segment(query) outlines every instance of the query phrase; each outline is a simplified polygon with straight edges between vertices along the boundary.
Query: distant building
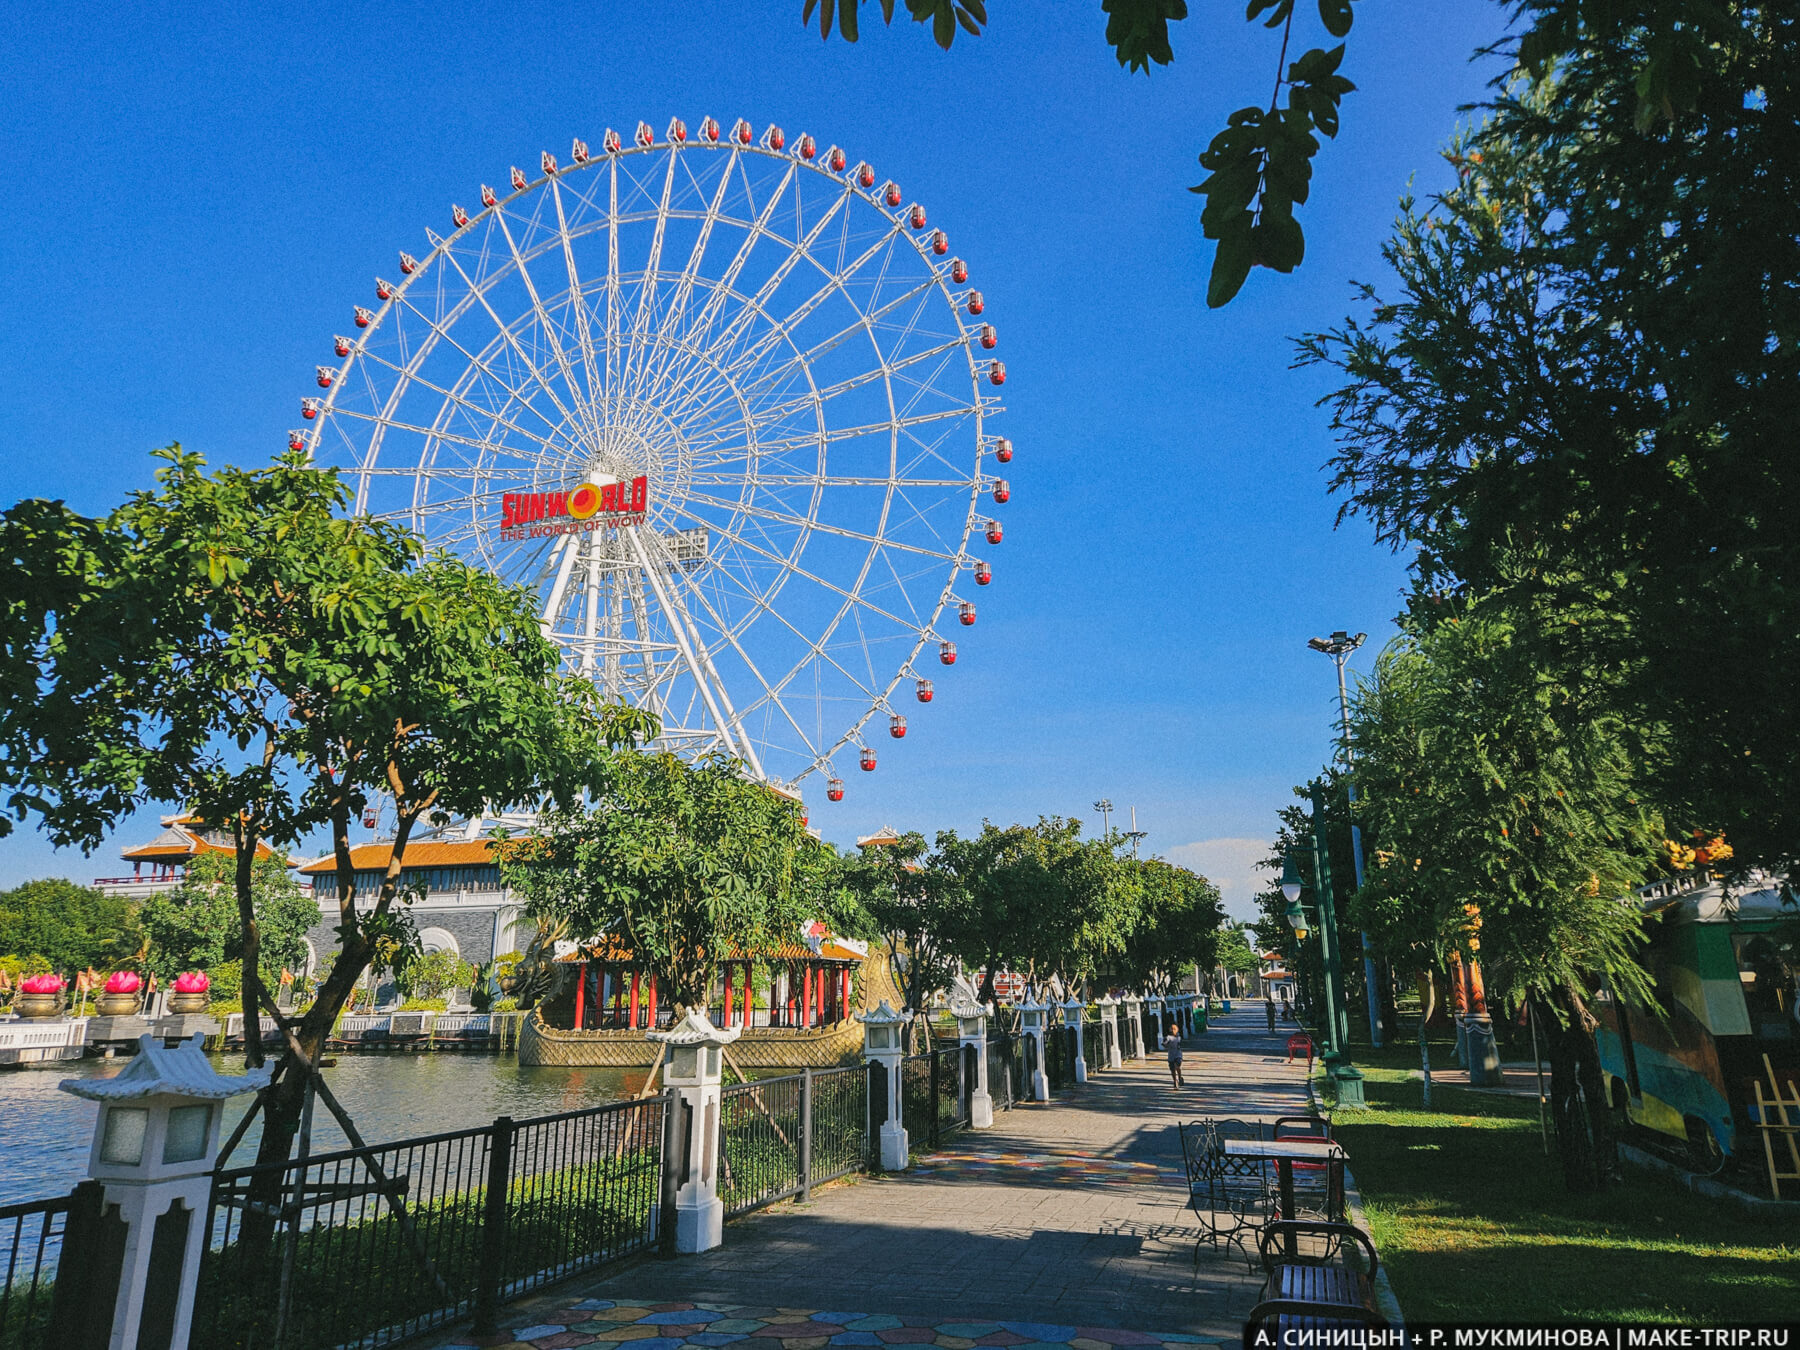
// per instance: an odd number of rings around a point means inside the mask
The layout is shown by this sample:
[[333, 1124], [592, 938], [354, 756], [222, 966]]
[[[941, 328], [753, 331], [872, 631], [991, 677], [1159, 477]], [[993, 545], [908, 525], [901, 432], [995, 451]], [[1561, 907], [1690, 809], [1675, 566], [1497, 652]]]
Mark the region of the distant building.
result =
[[1280, 1002], [1284, 997], [1291, 1003], [1295, 997], [1295, 975], [1285, 967], [1285, 959], [1281, 954], [1273, 952], [1262, 952], [1260, 956], [1259, 972], [1267, 998]]
[[871, 847], [883, 847], [899, 845], [901, 837], [893, 827], [885, 825], [870, 835], [857, 838], [856, 844], [859, 849], [865, 849]]
[[[523, 949], [533, 931], [521, 905], [503, 881], [494, 853], [495, 841], [486, 838], [473, 840], [416, 840], [409, 843], [402, 860], [402, 886], [419, 888], [420, 896], [408, 906], [425, 951], [448, 950], [467, 962], [481, 965], [497, 955]], [[325, 915], [320, 925], [308, 935], [309, 944], [319, 953], [336, 949], [339, 887], [335, 856], [327, 855], [300, 867]], [[357, 909], [372, 909], [392, 855], [392, 840], [352, 846]]]
[[[96, 878], [93, 885], [104, 894], [140, 901], [180, 886], [188, 865], [203, 854], [218, 853], [235, 858], [235, 847], [229, 830], [203, 828], [193, 815], [178, 814], [161, 817], [162, 832], [146, 843], [121, 849], [120, 857], [134, 867], [130, 876]], [[266, 844], [257, 845], [257, 858], [274, 857], [273, 850]]]

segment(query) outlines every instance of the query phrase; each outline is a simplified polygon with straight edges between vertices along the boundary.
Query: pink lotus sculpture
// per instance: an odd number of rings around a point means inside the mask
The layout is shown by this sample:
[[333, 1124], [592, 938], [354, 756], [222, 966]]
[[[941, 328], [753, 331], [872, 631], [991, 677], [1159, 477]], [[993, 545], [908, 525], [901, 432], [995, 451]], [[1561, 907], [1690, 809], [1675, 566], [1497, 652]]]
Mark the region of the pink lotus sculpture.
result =
[[204, 1013], [209, 1003], [210, 980], [202, 971], [190, 971], [178, 975], [174, 981], [169, 1005], [171, 1011], [183, 1015]]
[[142, 988], [142, 979], [137, 973], [122, 969], [111, 974], [106, 981], [103, 991], [110, 994], [137, 994]]
[[19, 987], [20, 993], [35, 994], [60, 994], [66, 987], [65, 979], [55, 974], [40, 974], [22, 980]]

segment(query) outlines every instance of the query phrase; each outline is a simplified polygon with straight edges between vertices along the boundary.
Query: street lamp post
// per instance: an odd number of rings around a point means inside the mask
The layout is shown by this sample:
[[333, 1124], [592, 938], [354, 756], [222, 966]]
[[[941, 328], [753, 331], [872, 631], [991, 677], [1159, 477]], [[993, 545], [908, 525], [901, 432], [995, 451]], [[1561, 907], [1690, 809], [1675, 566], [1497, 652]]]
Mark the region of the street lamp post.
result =
[[1103, 838], [1110, 838], [1110, 814], [1114, 807], [1109, 798], [1103, 798], [1093, 803], [1094, 809], [1102, 813], [1103, 821]]
[[1147, 832], [1138, 829], [1135, 814], [1135, 806], [1130, 807], [1132, 828], [1123, 836], [1130, 841], [1134, 860], [1138, 859], [1138, 847], [1141, 840], [1146, 837]]
[[[1340, 950], [1337, 932], [1326, 827], [1325, 788], [1316, 784], [1312, 790], [1313, 826], [1314, 901], [1319, 915], [1317, 927], [1323, 976], [1325, 1049], [1322, 1056], [1327, 1074], [1336, 1086], [1337, 1104], [1346, 1109], [1366, 1106], [1363, 1078], [1351, 1061], [1348, 1044], [1347, 1009], [1344, 1001]], [[1311, 927], [1301, 896], [1304, 883], [1291, 855], [1286, 859], [1281, 888], [1289, 903], [1286, 916], [1298, 939], [1303, 941]]]
[[[1308, 641], [1309, 648], [1331, 655], [1336, 666], [1342, 734], [1342, 751], [1345, 760], [1347, 793], [1352, 812], [1351, 838], [1355, 882], [1359, 890], [1364, 882], [1364, 861], [1360, 828], [1354, 817], [1355, 802], [1354, 761], [1348, 713], [1345, 665], [1349, 655], [1360, 647], [1366, 639], [1366, 633], [1350, 634], [1340, 629], [1327, 638], [1313, 638]], [[1372, 1046], [1379, 1050], [1383, 1045], [1378, 998], [1376, 965], [1370, 953], [1371, 947], [1366, 931], [1362, 936], [1364, 975]]]

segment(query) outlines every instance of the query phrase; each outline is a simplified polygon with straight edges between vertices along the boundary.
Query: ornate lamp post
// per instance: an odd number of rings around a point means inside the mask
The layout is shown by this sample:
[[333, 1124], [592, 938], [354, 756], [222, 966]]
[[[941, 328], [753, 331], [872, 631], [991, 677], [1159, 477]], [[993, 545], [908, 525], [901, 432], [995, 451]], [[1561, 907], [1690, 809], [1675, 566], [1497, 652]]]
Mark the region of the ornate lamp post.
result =
[[[1362, 1075], [1353, 1066], [1348, 1049], [1348, 1033], [1327, 839], [1324, 787], [1313, 787], [1313, 835], [1312, 844], [1320, 953], [1323, 972], [1325, 1049], [1322, 1058], [1337, 1091], [1337, 1104], [1348, 1109], [1366, 1105]], [[1281, 891], [1289, 903], [1286, 918], [1300, 940], [1304, 940], [1313, 925], [1300, 899], [1304, 884], [1298, 867], [1290, 854], [1285, 860]]]
[[[1356, 800], [1353, 752], [1350, 733], [1345, 666], [1348, 656], [1362, 645], [1368, 635], [1361, 633], [1351, 635], [1339, 629], [1329, 639], [1315, 638], [1308, 640], [1308, 648], [1330, 655], [1336, 666], [1342, 734], [1342, 750], [1346, 772], [1346, 790], [1353, 813]], [[1377, 986], [1378, 975], [1368, 936], [1365, 932], [1362, 939], [1365, 984], [1372, 1045], [1379, 1050], [1383, 1044]], [[1355, 883], [1360, 888], [1364, 881], [1364, 860], [1360, 827], [1352, 816], [1351, 828], [1352, 851]]]

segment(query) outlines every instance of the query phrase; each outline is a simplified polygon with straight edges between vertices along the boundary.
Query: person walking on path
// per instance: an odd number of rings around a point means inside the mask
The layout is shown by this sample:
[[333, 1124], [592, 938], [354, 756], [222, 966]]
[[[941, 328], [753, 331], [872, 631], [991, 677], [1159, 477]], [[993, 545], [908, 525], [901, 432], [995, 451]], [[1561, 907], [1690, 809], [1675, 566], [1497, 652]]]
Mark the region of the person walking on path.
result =
[[1174, 1086], [1181, 1089], [1184, 1085], [1182, 1073], [1183, 1050], [1182, 1039], [1178, 1020], [1171, 1018], [1166, 1028], [1164, 1040], [1169, 1068]]
[[1276, 1008], [1274, 999], [1272, 995], [1265, 1000], [1268, 1032], [1272, 1033], [1276, 1032]]

